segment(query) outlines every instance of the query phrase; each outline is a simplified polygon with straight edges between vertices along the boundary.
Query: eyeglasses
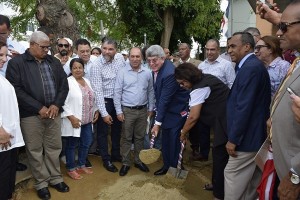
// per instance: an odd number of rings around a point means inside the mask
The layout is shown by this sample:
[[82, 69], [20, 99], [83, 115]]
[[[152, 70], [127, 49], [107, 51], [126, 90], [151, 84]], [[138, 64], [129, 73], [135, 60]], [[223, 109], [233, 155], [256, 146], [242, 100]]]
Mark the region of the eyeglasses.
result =
[[58, 47], [63, 47], [68, 48], [69, 46], [69, 44], [58, 44]]
[[293, 22], [281, 22], [277, 25], [279, 30], [281, 30], [283, 33], [287, 32], [288, 28], [288, 26], [290, 26], [294, 24], [299, 24], [300, 22], [300, 21], [297, 21]]
[[148, 64], [154, 63], [155, 65], [157, 63], [160, 58], [156, 57], [155, 58], [149, 59], [147, 59]]
[[253, 48], [255, 49], [253, 50], [260, 51], [261, 48], [264, 47], [270, 47], [267, 45], [257, 45]]
[[47, 51], [51, 49], [51, 46], [43, 46], [35, 42], [33, 43], [35, 44], [41, 48], [41, 49], [46, 50], [47, 50]]

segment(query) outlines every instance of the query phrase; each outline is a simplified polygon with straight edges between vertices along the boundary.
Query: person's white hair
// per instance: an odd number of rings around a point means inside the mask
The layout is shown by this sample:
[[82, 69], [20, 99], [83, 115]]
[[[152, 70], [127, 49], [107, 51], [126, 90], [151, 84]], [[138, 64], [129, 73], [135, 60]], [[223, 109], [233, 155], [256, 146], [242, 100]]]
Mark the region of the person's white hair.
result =
[[50, 41], [49, 38], [44, 32], [40, 31], [35, 31], [35, 33], [34, 31], [30, 37], [29, 42], [32, 43], [36, 42], [37, 44], [37, 42], [46, 41]]
[[165, 57], [165, 53], [163, 49], [160, 45], [153, 45], [149, 47], [146, 51], [146, 58], [151, 57], [158, 56], [156, 57], [161, 57], [161, 58]]

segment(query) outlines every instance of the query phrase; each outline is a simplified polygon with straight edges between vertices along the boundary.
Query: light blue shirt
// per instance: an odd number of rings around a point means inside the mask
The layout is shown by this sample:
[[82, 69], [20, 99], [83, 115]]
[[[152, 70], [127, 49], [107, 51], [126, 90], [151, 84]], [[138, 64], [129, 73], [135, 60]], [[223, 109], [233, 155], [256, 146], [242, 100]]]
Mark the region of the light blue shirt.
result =
[[131, 107], [136, 106], [140, 106], [148, 104], [148, 110], [153, 111], [155, 100], [153, 85], [153, 80], [152, 75], [150, 70], [146, 68], [141, 66], [141, 67], [138, 71], [134, 71], [128, 62], [125, 67], [120, 69], [117, 75], [114, 90], [114, 103], [117, 114], [122, 114], [122, 106], [129, 106]]
[[238, 67], [240, 70], [242, 66], [246, 60], [248, 58], [255, 53], [250, 53], [246, 55], [246, 57], [245, 55], [241, 61], [240, 61], [238, 66], [235, 67]]

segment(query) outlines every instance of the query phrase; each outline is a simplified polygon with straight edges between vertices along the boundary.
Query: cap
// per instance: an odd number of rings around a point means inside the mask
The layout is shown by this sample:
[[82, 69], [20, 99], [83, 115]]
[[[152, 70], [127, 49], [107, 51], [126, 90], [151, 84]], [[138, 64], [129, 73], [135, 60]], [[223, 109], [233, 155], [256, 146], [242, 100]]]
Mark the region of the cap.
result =
[[125, 50], [124, 50], [120, 52], [122, 53], [120, 54], [124, 55], [128, 55], [128, 52]]
[[71, 39], [66, 37], [62, 37], [64, 38], [58, 38], [57, 41], [60, 39], [64, 39], [68, 42], [71, 47], [73, 46], [73, 43]]

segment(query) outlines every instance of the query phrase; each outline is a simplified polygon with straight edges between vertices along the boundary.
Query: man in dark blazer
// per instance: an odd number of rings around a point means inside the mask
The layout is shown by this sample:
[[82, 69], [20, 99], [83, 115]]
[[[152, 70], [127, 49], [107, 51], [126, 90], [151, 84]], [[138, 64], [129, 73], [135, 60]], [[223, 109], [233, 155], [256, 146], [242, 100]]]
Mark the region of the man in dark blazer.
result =
[[165, 59], [165, 54], [162, 48], [158, 45], [152, 45], [147, 49], [146, 54], [147, 59], [150, 66], [153, 72], [154, 83], [154, 87], [156, 102], [156, 112], [155, 123], [153, 127], [151, 132], [157, 135], [161, 126], [162, 130], [162, 152], [164, 164], [162, 168], [155, 172], [154, 175], [163, 175], [167, 173], [169, 167], [176, 167], [177, 165], [178, 157], [180, 149], [180, 131], [186, 119], [187, 115], [187, 104], [189, 96], [189, 92], [181, 88], [176, 81], [174, 75], [175, 69], [174, 65], [170, 61]]
[[254, 40], [251, 34], [244, 32], [236, 32], [229, 42], [228, 51], [231, 57], [232, 61], [237, 63], [236, 68], [237, 75], [228, 97], [227, 106], [227, 126], [228, 140], [226, 147], [228, 153], [230, 157], [224, 173], [225, 177], [225, 199], [229, 200], [240, 199], [257, 199], [256, 189], [260, 180], [261, 174], [254, 161], [254, 157], [266, 138], [266, 121], [269, 116], [269, 107], [271, 99], [270, 86], [270, 81], [268, 73], [262, 62], [257, 59], [253, 52], [255, 44]]

